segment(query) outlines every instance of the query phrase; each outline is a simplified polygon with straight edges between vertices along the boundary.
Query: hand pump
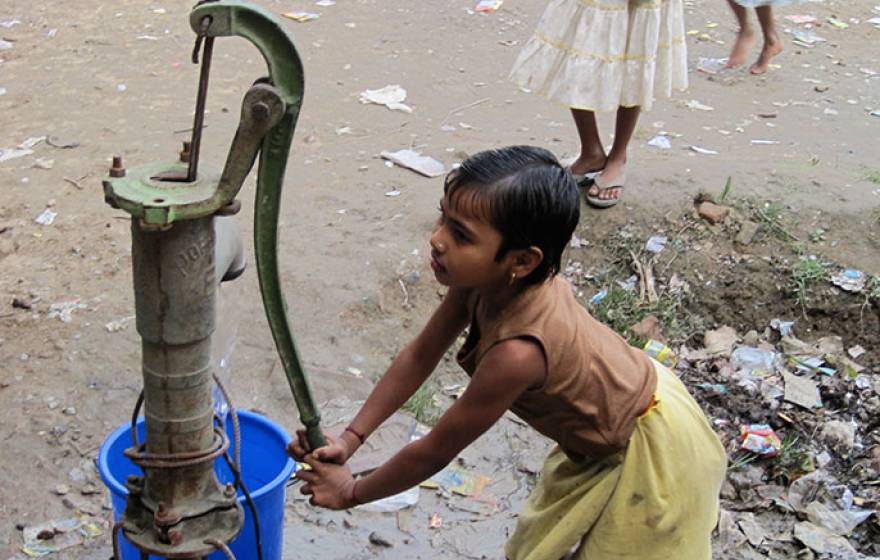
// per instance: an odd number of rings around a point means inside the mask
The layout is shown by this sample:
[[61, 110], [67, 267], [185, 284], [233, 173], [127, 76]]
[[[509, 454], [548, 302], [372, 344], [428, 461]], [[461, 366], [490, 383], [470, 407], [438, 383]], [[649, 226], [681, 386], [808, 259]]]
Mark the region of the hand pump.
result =
[[[254, 229], [256, 265], [263, 302], [270, 328], [311, 445], [316, 447], [324, 444], [319, 415], [295, 347], [280, 286], [277, 257], [277, 227], [285, 167], [303, 96], [303, 69], [292, 38], [274, 15], [259, 7], [236, 0], [200, 2], [190, 13], [190, 23], [197, 36], [193, 57], [196, 63], [201, 49], [201, 69], [192, 136], [175, 163], [154, 163], [127, 170], [118, 156], [103, 183], [106, 203], [131, 214], [133, 273], [137, 328], [142, 340], [142, 369], [144, 388], [133, 415], [134, 421], [142, 404], [146, 427], [145, 441], [140, 443], [133, 429], [133, 446], [125, 454], [143, 469], [144, 477], [130, 477], [126, 484], [129, 491], [125, 513], [117, 528], [143, 553], [173, 558], [202, 558], [234, 539], [241, 529], [243, 514], [233, 486], [221, 487], [214, 472], [214, 460], [228, 455], [229, 441], [222, 427], [215, 424], [212, 402], [211, 334], [214, 330], [216, 288], [221, 278], [239, 262], [230, 248], [236, 243], [228, 223], [241, 207], [237, 194], [259, 155]], [[258, 80], [244, 95], [240, 121], [221, 175], [199, 172], [199, 153], [213, 42], [216, 37], [241, 36], [257, 46], [268, 66], [269, 76]]]

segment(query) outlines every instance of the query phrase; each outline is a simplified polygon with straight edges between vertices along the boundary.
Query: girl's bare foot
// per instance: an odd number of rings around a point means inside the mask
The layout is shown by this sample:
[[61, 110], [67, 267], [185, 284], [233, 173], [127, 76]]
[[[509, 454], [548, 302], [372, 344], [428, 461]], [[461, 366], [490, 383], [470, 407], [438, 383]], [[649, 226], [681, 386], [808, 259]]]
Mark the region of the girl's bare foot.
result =
[[573, 174], [578, 175], [582, 175], [586, 173], [590, 173], [602, 170], [606, 164], [606, 155], [603, 153], [599, 153], [595, 154], [587, 155], [582, 154], [571, 164], [570, 169]]
[[625, 163], [609, 160], [606, 165], [605, 169], [602, 171], [588, 191], [588, 195], [602, 201], [606, 201], [617, 200], [621, 196], [626, 174], [625, 171]]
[[750, 73], [754, 75], [760, 75], [765, 73], [768, 71], [770, 62], [774, 57], [783, 51], [783, 45], [778, 37], [766, 38], [761, 52], [756, 62], [750, 67]]
[[755, 35], [751, 29], [745, 29], [738, 32], [736, 40], [729, 56], [726, 68], [734, 68], [745, 64], [749, 53], [755, 41]]

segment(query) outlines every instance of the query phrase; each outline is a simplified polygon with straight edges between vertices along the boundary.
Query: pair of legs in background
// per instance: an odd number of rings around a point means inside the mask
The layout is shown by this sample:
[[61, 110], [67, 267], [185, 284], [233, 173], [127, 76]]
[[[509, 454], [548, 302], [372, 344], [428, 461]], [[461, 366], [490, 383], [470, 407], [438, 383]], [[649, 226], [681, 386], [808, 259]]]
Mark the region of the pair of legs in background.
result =
[[[580, 153], [571, 166], [571, 170], [584, 188], [587, 202], [594, 207], [606, 208], [614, 205], [622, 198], [626, 180], [627, 147], [633, 135], [640, 111], [649, 110], [655, 99], [671, 97], [673, 91], [687, 89], [686, 41], [683, 0], [604, 0], [597, 2], [582, 0], [549, 0], [534, 33], [521, 50], [511, 72], [511, 78], [523, 88], [558, 102], [571, 110], [580, 142]], [[614, 141], [607, 154], [600, 138], [595, 113], [599, 112], [616, 112]]]
[[[773, 14], [771, 4], [754, 6], [764, 39], [763, 47], [756, 62], [749, 68], [752, 74], [763, 74], [767, 72], [771, 59], [783, 51], [783, 45], [776, 31], [773, 19]], [[748, 8], [738, 3], [734, 0], [727, 0], [739, 24], [739, 30], [736, 40], [729, 56], [727, 66], [731, 68], [740, 66], [744, 64], [755, 41], [756, 37], [748, 15]]]
[[[626, 172], [627, 148], [635, 129], [640, 111], [640, 106], [625, 107], [620, 105], [616, 114], [614, 140], [610, 152], [606, 153], [599, 134], [594, 111], [571, 108], [581, 146], [579, 156], [571, 165], [571, 172], [577, 176], [586, 176], [582, 184], [588, 186], [587, 199], [591, 204], [602, 207], [613, 206], [620, 197], [626, 182]], [[767, 72], [771, 59], [783, 51], [783, 46], [775, 28], [772, 9], [770, 3], [754, 7], [763, 34], [764, 44], [758, 59], [750, 68], [751, 74], [762, 74]], [[748, 13], [749, 8], [742, 5], [735, 0], [727, 0], [739, 24], [739, 31], [727, 64], [729, 68], [744, 65], [756, 38]]]
[[640, 111], [640, 106], [628, 107], [620, 106], [616, 114], [614, 139], [610, 152], [606, 153], [600, 137], [594, 111], [571, 108], [571, 112], [576, 126], [581, 146], [580, 155], [571, 165], [571, 171], [575, 176], [585, 175], [589, 177], [597, 173], [587, 192], [588, 200], [595, 204], [611, 206], [619, 199], [626, 182], [626, 172], [627, 148], [636, 127]]

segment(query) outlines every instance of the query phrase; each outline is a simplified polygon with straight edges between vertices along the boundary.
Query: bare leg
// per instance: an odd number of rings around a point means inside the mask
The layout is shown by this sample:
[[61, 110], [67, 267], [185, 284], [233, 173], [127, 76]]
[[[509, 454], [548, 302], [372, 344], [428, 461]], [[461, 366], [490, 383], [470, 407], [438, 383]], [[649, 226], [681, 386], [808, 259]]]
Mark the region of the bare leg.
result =
[[605, 165], [606, 155], [599, 134], [594, 112], [572, 108], [571, 112], [577, 129], [581, 145], [580, 155], [571, 165], [572, 173], [581, 174], [602, 169]]
[[754, 43], [755, 39], [754, 33], [749, 22], [748, 13], [746, 8], [738, 4], [733, 0], [727, 0], [736, 18], [739, 25], [739, 30], [733, 47], [729, 55], [728, 61], [726, 67], [733, 68], [745, 64], [749, 52]]
[[758, 59], [750, 68], [750, 72], [757, 75], [766, 73], [772, 58], [781, 53], [783, 49], [783, 44], [776, 31], [773, 19], [772, 7], [768, 5], [756, 8], [757, 15], [761, 26], [764, 39], [764, 44]]
[[625, 166], [627, 158], [627, 148], [636, 127], [640, 111], [640, 106], [626, 107], [620, 106], [617, 112], [615, 128], [615, 138], [604, 169], [597, 178], [596, 183], [590, 188], [589, 195], [598, 197], [603, 200], [616, 199], [620, 197], [621, 189], [604, 187], [602, 185], [613, 185], [625, 176]]

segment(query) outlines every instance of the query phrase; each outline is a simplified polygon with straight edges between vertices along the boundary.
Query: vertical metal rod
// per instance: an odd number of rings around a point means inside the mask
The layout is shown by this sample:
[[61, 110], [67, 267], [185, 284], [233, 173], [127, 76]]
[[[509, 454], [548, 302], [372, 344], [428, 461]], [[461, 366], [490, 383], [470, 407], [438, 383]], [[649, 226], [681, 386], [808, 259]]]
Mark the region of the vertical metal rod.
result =
[[210, 25], [211, 21], [209, 17], [205, 17], [202, 22], [199, 36], [204, 38], [201, 68], [191, 141], [191, 153], [188, 166], [187, 177], [187, 182], [192, 182], [197, 179], [199, 156], [207, 93], [214, 38], [204, 35]]

